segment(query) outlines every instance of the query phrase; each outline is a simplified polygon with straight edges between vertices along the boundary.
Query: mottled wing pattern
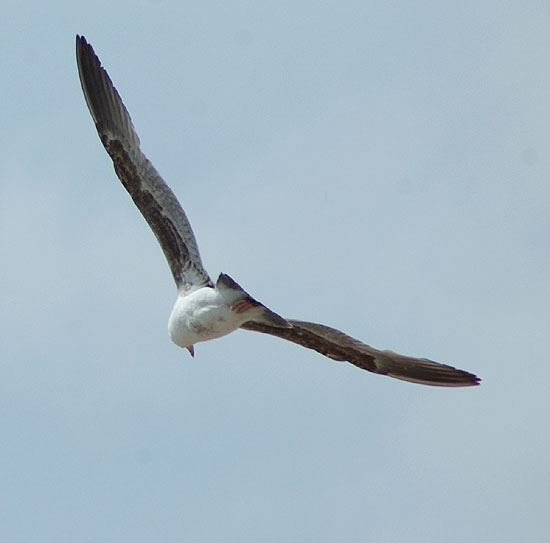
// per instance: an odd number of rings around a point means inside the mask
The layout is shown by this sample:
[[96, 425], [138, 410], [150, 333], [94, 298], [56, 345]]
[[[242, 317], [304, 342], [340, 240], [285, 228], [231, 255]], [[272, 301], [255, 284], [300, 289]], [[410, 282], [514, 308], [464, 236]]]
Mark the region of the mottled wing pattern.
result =
[[84, 37], [77, 36], [76, 46], [79, 75], [86, 102], [93, 118], [102, 143], [113, 161], [116, 173], [156, 236], [165, 254], [177, 286], [185, 290], [207, 285], [212, 286], [212, 282], [201, 261], [198, 247], [189, 221], [174, 194], [141, 150], [138, 136], [134, 129], [130, 116], [108, 74], [102, 66], [91, 45], [87, 43]]
[[392, 377], [403, 380], [427, 385], [453, 387], [470, 386], [479, 384], [480, 379], [475, 375], [448, 365], [437, 363], [427, 359], [407, 357], [387, 350], [383, 351], [375, 349], [349, 336], [338, 330], [319, 324], [287, 319], [293, 328], [278, 328], [263, 324], [252, 322], [248, 322], [242, 325], [244, 329], [273, 335], [293, 342], [316, 351], [336, 361], [347, 361], [362, 369], [375, 373]]

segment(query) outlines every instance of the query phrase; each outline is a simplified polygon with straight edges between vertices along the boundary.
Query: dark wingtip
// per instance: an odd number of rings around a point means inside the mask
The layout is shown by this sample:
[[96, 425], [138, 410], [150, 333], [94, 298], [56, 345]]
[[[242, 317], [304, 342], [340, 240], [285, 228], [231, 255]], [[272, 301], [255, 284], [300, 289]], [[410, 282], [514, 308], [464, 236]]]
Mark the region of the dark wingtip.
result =
[[481, 378], [464, 370], [460, 370], [450, 366], [434, 363], [438, 365], [433, 368], [415, 368], [415, 371], [404, 371], [402, 369], [380, 373], [402, 380], [424, 385], [455, 388], [477, 386], [481, 385]]
[[97, 56], [91, 44], [88, 43], [86, 39], [83, 35], [78, 35], [77, 33], [76, 38], [76, 45], [77, 55], [82, 54], [83, 51], [87, 48], [92, 52], [94, 56]]
[[481, 378], [476, 375], [466, 371], [454, 368], [453, 367], [454, 371], [454, 375], [448, 379], [448, 384], [451, 386], [479, 386], [481, 382]]
[[470, 377], [464, 379], [459, 382], [449, 384], [451, 385], [449, 386], [465, 387], [472, 386], [479, 386], [481, 383], [481, 379], [474, 375]]
[[84, 46], [89, 45], [85, 37], [82, 35], [77, 34], [76, 37], [76, 42], [77, 48], [80, 46]]
[[457, 379], [457, 385], [460, 380], [459, 386], [480, 386], [482, 379], [476, 375], [466, 371], [457, 369], [455, 370], [460, 374], [459, 377], [461, 379]]

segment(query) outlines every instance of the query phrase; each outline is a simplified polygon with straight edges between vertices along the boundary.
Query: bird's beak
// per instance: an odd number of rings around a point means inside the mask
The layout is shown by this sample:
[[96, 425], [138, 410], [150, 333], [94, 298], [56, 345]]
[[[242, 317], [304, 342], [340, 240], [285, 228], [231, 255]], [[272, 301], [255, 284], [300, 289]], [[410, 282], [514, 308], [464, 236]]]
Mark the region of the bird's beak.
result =
[[189, 352], [192, 357], [194, 357], [194, 346], [192, 345], [185, 348], [189, 351]]

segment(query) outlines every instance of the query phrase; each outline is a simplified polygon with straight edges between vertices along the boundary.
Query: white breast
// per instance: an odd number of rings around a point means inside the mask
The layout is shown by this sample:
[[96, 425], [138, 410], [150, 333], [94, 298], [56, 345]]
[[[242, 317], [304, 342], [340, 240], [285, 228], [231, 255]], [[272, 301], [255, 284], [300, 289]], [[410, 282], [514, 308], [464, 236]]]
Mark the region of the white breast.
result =
[[240, 327], [247, 318], [232, 311], [230, 305], [242, 297], [244, 293], [227, 289], [221, 290], [209, 287], [204, 287], [185, 295], [179, 295], [169, 319], [168, 328], [169, 334], [173, 342], [181, 347], [188, 347], [197, 343], [220, 337], [229, 333]]

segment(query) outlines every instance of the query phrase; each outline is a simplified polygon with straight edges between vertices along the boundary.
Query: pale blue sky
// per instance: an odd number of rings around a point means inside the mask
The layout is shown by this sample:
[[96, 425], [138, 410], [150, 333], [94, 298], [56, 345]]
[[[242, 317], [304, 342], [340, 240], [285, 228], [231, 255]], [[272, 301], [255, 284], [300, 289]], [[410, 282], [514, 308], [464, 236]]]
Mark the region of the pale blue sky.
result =
[[[2, 89], [0, 192], [0, 255], [2, 350], [0, 368], [0, 540], [12, 543], [139, 542], [488, 542], [547, 541], [550, 498], [550, 336], [548, 332], [550, 297], [550, 8], [547, 2], [463, 2], [453, 8], [440, 2], [137, 2], [6, 3], [0, 25]], [[146, 153], [180, 199], [194, 227], [210, 275], [226, 272], [281, 315], [331, 324], [375, 346], [458, 365], [483, 377], [481, 388], [451, 390], [424, 387], [375, 376], [282, 341], [243, 331], [197, 347], [195, 360], [171, 343], [165, 329], [176, 291], [157, 242], [121, 186], [98, 139], [79, 87], [73, 43], [78, 32], [92, 43], [129, 108]]]

